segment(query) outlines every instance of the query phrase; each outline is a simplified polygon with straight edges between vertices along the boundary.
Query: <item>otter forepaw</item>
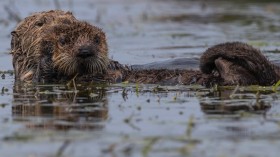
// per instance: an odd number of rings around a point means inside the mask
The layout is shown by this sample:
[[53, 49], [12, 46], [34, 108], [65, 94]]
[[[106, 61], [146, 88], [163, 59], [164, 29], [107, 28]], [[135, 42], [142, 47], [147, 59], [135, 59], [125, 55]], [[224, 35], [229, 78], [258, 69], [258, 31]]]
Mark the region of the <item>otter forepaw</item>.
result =
[[208, 49], [206, 51], [200, 58], [200, 67], [201, 71], [205, 74], [213, 74], [216, 70], [220, 76], [224, 81], [224, 82], [220, 84], [232, 84], [249, 85], [253, 84], [264, 85], [271, 85], [276, 82], [279, 78], [275, 70], [275, 66], [270, 62], [267, 59], [261, 52], [260, 50], [256, 49], [251, 46], [244, 43], [238, 42], [231, 42], [227, 43], [219, 44]]
[[219, 58], [215, 60], [215, 63], [219, 76], [225, 81], [221, 84], [226, 85], [233, 85], [237, 84], [241, 85], [256, 84], [258, 83], [257, 79], [246, 69], [243, 67], [233, 62], [226, 60], [222, 58]]

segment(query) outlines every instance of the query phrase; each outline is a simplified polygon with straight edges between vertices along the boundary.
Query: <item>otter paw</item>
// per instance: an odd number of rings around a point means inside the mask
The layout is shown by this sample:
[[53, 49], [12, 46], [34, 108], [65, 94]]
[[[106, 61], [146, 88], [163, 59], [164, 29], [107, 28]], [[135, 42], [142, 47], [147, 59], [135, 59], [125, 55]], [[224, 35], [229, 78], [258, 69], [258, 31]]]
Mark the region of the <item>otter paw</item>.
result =
[[215, 60], [215, 65], [220, 76], [220, 77], [224, 80], [223, 85], [233, 85], [237, 84], [241, 85], [256, 84], [258, 83], [257, 79], [246, 69], [239, 65], [233, 62], [231, 62], [222, 58], [219, 58]]
[[231, 42], [227, 43], [219, 44], [208, 49], [203, 54], [200, 59], [200, 67], [201, 71], [205, 74], [213, 74], [216, 70], [219, 76], [224, 79], [224, 84], [234, 84], [249, 85], [253, 84], [266, 85], [270, 85], [276, 82], [279, 78], [275, 70], [275, 66], [270, 62], [267, 59], [261, 52], [260, 50], [256, 49], [251, 46], [244, 43], [238, 42]]

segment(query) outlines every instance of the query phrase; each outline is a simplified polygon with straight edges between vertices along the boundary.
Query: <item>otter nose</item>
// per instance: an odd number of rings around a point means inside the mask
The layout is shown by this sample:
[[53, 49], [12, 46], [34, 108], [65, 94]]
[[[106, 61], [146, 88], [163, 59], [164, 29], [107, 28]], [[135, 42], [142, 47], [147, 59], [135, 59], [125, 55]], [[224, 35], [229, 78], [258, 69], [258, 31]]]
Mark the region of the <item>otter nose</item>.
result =
[[80, 47], [78, 50], [78, 52], [77, 57], [84, 58], [90, 57], [94, 55], [93, 50], [92, 51], [91, 47], [87, 46], [82, 46], [84, 47]]

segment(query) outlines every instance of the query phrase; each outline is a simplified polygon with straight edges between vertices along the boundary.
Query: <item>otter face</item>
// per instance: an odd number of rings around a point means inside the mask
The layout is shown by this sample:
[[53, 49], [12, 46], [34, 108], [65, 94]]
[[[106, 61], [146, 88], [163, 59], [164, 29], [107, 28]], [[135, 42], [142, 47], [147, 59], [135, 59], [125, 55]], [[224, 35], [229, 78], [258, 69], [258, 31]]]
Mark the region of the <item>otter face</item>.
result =
[[69, 12], [66, 12], [58, 10], [50, 10], [52, 11], [41, 12], [33, 14], [25, 19], [17, 25], [14, 31], [12, 31], [11, 49], [11, 53], [13, 56], [13, 65], [15, 72], [15, 78], [20, 80], [29, 82], [30, 81], [38, 81], [38, 79], [41, 74], [40, 67], [41, 69], [41, 61], [42, 53], [40, 48], [42, 44], [40, 43], [43, 41], [42, 37], [45, 31], [52, 27], [54, 25], [70, 25], [78, 20]]
[[52, 65], [54, 69], [63, 74], [67, 76], [79, 75], [88, 74], [98, 74], [106, 72], [109, 63], [108, 56], [108, 51], [105, 33], [100, 29], [89, 24], [85, 22], [76, 22], [69, 25], [62, 25], [64, 24], [55, 25], [46, 30], [42, 39], [41, 46], [41, 51], [43, 55], [47, 56], [51, 56]]

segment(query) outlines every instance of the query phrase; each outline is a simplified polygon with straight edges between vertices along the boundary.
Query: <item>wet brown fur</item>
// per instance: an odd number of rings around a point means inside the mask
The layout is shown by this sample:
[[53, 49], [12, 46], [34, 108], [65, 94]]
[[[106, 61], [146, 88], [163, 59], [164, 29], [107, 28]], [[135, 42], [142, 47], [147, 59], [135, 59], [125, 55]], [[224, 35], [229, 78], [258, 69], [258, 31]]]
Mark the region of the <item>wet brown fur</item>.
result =
[[247, 85], [253, 84], [264, 85], [271, 85], [276, 82], [280, 79], [279, 67], [271, 63], [261, 52], [261, 51], [245, 43], [239, 42], [227, 42], [229, 43], [224, 43], [216, 45], [206, 50], [203, 54], [200, 59], [200, 68], [202, 72], [206, 74], [217, 73], [223, 80], [223, 84], [228, 85], [232, 85], [236, 84]]
[[[233, 85], [237, 84], [244, 85], [256, 84], [263, 85], [270, 85], [279, 80], [280, 71], [278, 67], [269, 62], [261, 53], [260, 51], [247, 44], [239, 42], [224, 43], [211, 47], [205, 51], [200, 60], [200, 67], [201, 71], [187, 70], [170, 70], [166, 69], [150, 70], [136, 70], [112, 60], [108, 59], [108, 51], [105, 33], [100, 29], [85, 22], [78, 21], [70, 12], [56, 11], [51, 11], [36, 13], [24, 19], [16, 28], [12, 33], [12, 41], [11, 45], [13, 58], [13, 64], [15, 71], [15, 79], [25, 81], [41, 82], [45, 81], [50, 82], [57, 82], [61, 80], [69, 80], [75, 77], [79, 81], [83, 81], [112, 82], [112, 83], [125, 81], [141, 83], [187, 84], [200, 84], [208, 86], [213, 84], [224, 85]], [[77, 57], [80, 49], [85, 46], [96, 53], [94, 56], [83, 58]]]
[[215, 84], [220, 85], [261, 85], [265, 86], [275, 84], [280, 78], [280, 68], [269, 61], [261, 52], [261, 51], [245, 43], [239, 42], [228, 42], [213, 46], [206, 50], [203, 54], [200, 59], [200, 71], [186, 70], [168, 70], [164, 69], [160, 70], [130, 70], [126, 76], [125, 80], [129, 80], [131, 82], [154, 83], [181, 84], [199, 84], [207, 86], [210, 86]]
[[[71, 13], [57, 10], [53, 10], [51, 11], [36, 13], [24, 19], [16, 28], [12, 33], [11, 52], [13, 56], [13, 64], [15, 71], [15, 76], [17, 80], [38, 82], [42, 79], [46, 80], [67, 77], [65, 78], [72, 77], [79, 74], [86, 73], [96, 74], [99, 73], [105, 73], [109, 64], [107, 44], [105, 34], [102, 30], [85, 22], [78, 21]], [[83, 59], [76, 57], [79, 49], [84, 46], [90, 47], [97, 54], [93, 57], [90, 57]]]

